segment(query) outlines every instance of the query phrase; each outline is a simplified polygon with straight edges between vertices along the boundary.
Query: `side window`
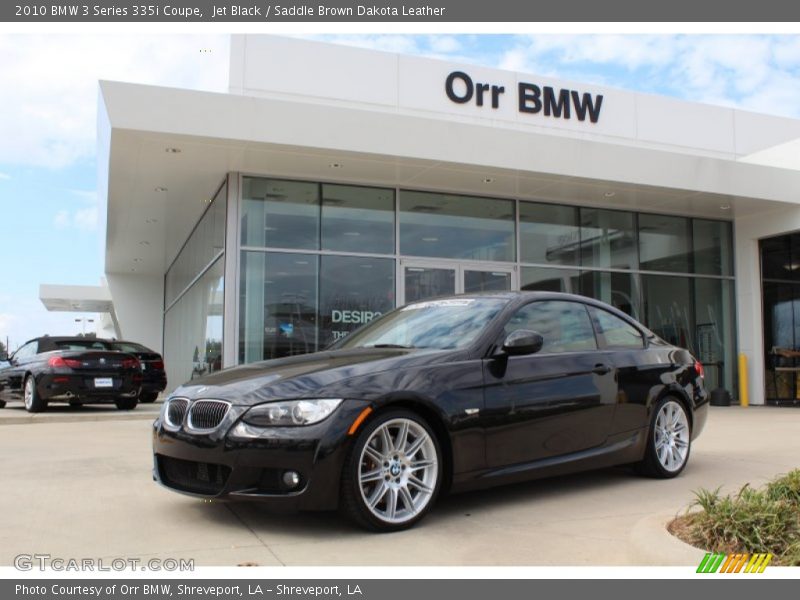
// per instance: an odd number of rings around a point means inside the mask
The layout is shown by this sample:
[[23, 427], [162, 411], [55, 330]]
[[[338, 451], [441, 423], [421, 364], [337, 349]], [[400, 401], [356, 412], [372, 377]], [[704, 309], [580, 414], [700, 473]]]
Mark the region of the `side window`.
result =
[[537, 301], [520, 308], [509, 320], [505, 327], [505, 335], [519, 329], [525, 329], [535, 331], [542, 335], [544, 343], [541, 353], [569, 352], [593, 350], [597, 348], [594, 332], [585, 306], [578, 302], [554, 301]]
[[604, 310], [591, 307], [590, 311], [599, 334], [602, 334], [607, 346], [611, 348], [644, 348], [644, 340], [642, 335], [638, 329], [616, 316]]

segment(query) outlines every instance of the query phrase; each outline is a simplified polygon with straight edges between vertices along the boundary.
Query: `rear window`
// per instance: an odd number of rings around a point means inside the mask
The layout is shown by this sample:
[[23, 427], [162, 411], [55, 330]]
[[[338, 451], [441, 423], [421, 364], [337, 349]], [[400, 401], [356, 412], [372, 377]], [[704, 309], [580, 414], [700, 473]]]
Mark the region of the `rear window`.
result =
[[64, 341], [57, 341], [53, 343], [58, 350], [108, 350], [111, 348], [106, 343], [96, 340], [66, 340]]
[[127, 342], [112, 342], [112, 347], [116, 350], [124, 352], [153, 352], [150, 349], [145, 347], [140, 344]]

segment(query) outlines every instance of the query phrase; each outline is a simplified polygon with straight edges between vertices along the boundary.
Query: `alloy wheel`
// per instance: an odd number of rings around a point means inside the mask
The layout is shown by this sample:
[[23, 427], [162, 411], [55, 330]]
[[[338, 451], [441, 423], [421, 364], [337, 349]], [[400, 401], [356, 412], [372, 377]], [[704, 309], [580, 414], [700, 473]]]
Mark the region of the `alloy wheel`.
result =
[[690, 431], [687, 417], [684, 409], [677, 401], [671, 400], [663, 404], [656, 418], [654, 431], [656, 456], [660, 464], [666, 471], [673, 472], [680, 470], [688, 458], [690, 439]]
[[29, 377], [25, 380], [24, 389], [24, 403], [26, 410], [31, 411], [33, 406], [34, 396], [34, 389], [35, 383], [33, 377]]
[[362, 450], [358, 465], [359, 488], [364, 504], [374, 517], [387, 523], [401, 524], [413, 519], [428, 506], [435, 493], [439, 467], [436, 446], [431, 436], [423, 426], [409, 418], [396, 418], [383, 423], [373, 432]]

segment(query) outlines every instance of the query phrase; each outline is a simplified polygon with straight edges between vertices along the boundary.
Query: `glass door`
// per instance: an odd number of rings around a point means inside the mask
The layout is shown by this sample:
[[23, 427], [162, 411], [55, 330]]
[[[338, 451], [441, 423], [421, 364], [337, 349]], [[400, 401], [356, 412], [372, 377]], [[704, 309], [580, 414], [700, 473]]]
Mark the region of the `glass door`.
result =
[[420, 300], [453, 294], [511, 290], [516, 288], [515, 267], [507, 265], [481, 265], [441, 261], [400, 260], [400, 268], [399, 281], [401, 285], [398, 296], [401, 305]]

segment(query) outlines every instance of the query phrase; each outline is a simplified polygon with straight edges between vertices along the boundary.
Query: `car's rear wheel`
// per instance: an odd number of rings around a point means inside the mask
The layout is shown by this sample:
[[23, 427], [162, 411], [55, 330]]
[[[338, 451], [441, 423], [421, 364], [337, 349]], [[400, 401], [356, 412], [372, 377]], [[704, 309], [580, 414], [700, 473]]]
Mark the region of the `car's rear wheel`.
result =
[[131, 410], [135, 409], [138, 403], [138, 399], [134, 397], [135, 398], [124, 398], [115, 400], [115, 404], [118, 410]]
[[153, 403], [158, 397], [158, 392], [141, 392], [138, 399], [140, 403]]
[[28, 412], [34, 413], [45, 411], [47, 404], [41, 397], [37, 389], [35, 379], [32, 375], [28, 375], [25, 379], [23, 386], [23, 398], [25, 407]]
[[659, 401], [654, 410], [648, 435], [647, 447], [644, 458], [637, 466], [637, 470], [644, 475], [657, 478], [671, 478], [677, 476], [685, 467], [688, 461], [691, 445], [691, 429], [687, 412], [683, 403], [674, 398], [667, 397]]
[[396, 531], [410, 527], [424, 517], [434, 503], [441, 486], [443, 468], [439, 443], [429, 425], [418, 415], [409, 411], [391, 411], [379, 415], [364, 427], [350, 451], [343, 469], [341, 492], [341, 509], [352, 519], [361, 526], [374, 531]]

